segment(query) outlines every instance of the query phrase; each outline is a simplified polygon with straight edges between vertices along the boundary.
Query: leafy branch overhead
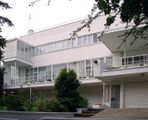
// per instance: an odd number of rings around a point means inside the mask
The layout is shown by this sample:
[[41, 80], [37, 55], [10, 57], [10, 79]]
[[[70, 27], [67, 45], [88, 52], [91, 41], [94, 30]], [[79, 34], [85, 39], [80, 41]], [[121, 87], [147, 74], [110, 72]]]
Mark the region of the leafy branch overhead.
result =
[[102, 36], [106, 28], [107, 28], [113, 24], [116, 20], [116, 17], [119, 16], [122, 22], [122, 23], [126, 23], [126, 26], [124, 27], [128, 27], [130, 22], [131, 24], [132, 22], [131, 30], [128, 31], [123, 34], [125, 35], [122, 35], [123, 39], [123, 43], [121, 43], [121, 46], [127, 39], [130, 35], [134, 36], [134, 40], [131, 42], [131, 46], [138, 38], [142, 38], [142, 39], [147, 37], [147, 33], [146, 32], [144, 32], [148, 30], [148, 0], [95, 0], [96, 3], [91, 11], [91, 13], [92, 14], [88, 15], [88, 20], [84, 21], [82, 26], [81, 26], [70, 34], [73, 36], [77, 36], [77, 33], [86, 27], [90, 30], [90, 25], [93, 21], [95, 19], [101, 15], [101, 14], [105, 14], [106, 18], [106, 22], [104, 25], [104, 31], [103, 30], [99, 37], [101, 37]]
[[[109, 15], [108, 16], [106, 20], [106, 25], [110, 26], [113, 22], [114, 24], [115, 18], [118, 16], [116, 15], [120, 16], [120, 18], [122, 22], [127, 24], [127, 25], [132, 22], [133, 23], [133, 27], [131, 31], [128, 33], [130, 33], [137, 38], [138, 37], [137, 35], [141, 36], [140, 37], [144, 35], [144, 33], [147, 29], [148, 23], [148, 0], [116, 0], [96, 0], [97, 5], [100, 11], [102, 11], [105, 15]], [[141, 28], [137, 28], [140, 26], [141, 26]], [[128, 35], [127, 33], [124, 35]]]

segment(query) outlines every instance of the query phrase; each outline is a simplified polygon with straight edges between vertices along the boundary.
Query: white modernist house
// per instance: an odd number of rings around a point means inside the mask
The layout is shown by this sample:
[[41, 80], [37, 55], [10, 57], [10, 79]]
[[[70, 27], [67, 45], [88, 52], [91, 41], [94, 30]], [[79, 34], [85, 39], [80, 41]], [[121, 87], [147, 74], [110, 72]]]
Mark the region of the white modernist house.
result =
[[7, 41], [7, 46], [5, 49], [5, 53], [4, 58], [6, 70], [4, 81], [5, 89], [11, 89], [9, 90], [18, 89], [30, 89], [30, 94], [33, 92], [42, 92], [50, 98], [53, 96], [53, 91], [54, 81], [57, 76], [62, 68], [72, 69], [76, 72], [79, 79], [81, 83], [81, 87], [80, 91], [82, 96], [86, 97], [89, 101], [90, 106], [103, 105], [110, 107], [116, 108], [131, 107], [148, 107], [148, 79], [147, 75], [148, 69], [147, 65], [148, 61], [148, 50], [146, 47], [142, 47], [146, 41], [139, 40], [132, 46], [129, 45], [130, 40], [132, 40], [132, 36], [119, 50], [118, 48], [122, 42], [122, 39], [117, 36], [124, 33], [125, 29], [124, 29], [122, 24], [116, 23], [107, 30], [106, 31], [104, 37], [98, 38], [104, 27], [105, 20], [105, 16], [100, 16], [92, 23], [90, 31], [86, 28], [85, 28], [79, 32], [77, 37], [70, 39], [71, 35], [70, 34], [75, 30], [82, 25], [83, 20], [76, 21], [62, 25], [57, 26], [44, 30], [36, 32], [33, 32], [23, 36]]

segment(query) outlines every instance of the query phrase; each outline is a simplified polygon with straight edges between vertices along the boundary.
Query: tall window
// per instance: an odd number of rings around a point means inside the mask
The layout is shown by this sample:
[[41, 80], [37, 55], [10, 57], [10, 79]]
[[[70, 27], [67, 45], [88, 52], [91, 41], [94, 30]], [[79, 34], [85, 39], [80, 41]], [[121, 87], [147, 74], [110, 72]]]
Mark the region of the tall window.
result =
[[39, 76], [39, 81], [41, 82], [46, 81], [46, 67], [40, 67], [39, 69], [38, 76], [39, 74], [38, 78]]
[[104, 102], [110, 102], [110, 85], [105, 85], [104, 88]]
[[78, 46], [82, 46], [83, 45], [83, 41], [82, 36], [80, 37], [78, 37]]
[[19, 79], [18, 72], [18, 68], [17, 68], [13, 66], [11, 66], [11, 84], [13, 85], [17, 84]]
[[91, 77], [92, 75], [92, 61], [90, 60], [86, 60], [86, 77]]
[[94, 34], [93, 35], [93, 43], [94, 43], [98, 42], [98, 38], [96, 33]]
[[83, 77], [81, 78], [85, 77], [85, 68], [84, 64], [85, 66], [84, 61], [82, 61], [78, 63], [79, 68], [77, 69], [79, 70], [78, 73], [79, 73], [79, 77]]
[[59, 73], [60, 73], [61, 69], [66, 68], [68, 66], [65, 64], [61, 64], [59, 65], [54, 65], [53, 68], [53, 79], [55, 80]]
[[88, 35], [88, 44], [92, 44], [93, 42], [93, 35]]

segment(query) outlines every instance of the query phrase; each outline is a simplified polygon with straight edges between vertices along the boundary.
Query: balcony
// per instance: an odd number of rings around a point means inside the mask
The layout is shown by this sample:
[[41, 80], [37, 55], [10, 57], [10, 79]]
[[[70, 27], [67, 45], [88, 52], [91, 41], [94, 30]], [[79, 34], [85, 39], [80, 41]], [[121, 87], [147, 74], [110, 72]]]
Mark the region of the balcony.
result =
[[62, 64], [45, 66], [32, 68], [31, 67], [27, 67], [25, 68], [21, 67], [17, 69], [13, 69], [13, 67], [9, 68], [7, 68], [12, 70], [7, 72], [9, 73], [5, 74], [5, 83], [7, 83], [7, 87], [8, 89], [13, 88], [21, 88], [19, 87], [23, 84], [30, 84], [31, 87], [44, 87], [48, 86], [52, 87], [54, 85], [54, 81], [60, 72], [62, 68], [72, 69], [76, 72], [81, 84], [85, 85], [89, 84], [93, 85], [94, 84], [99, 84], [101, 81], [96, 78], [99, 74], [100, 73], [99, 64], [96, 58], [92, 60], [87, 60], [74, 62], [70, 63], [66, 63]]
[[9, 41], [6, 43], [5, 53], [4, 54], [4, 61], [9, 64], [14, 64], [12, 63], [17, 62], [17, 64], [21, 67], [27, 65], [32, 65], [31, 60], [32, 52], [32, 48], [34, 48], [30, 45], [20, 40], [16, 39], [15, 40]]
[[54, 81], [50, 80], [49, 78], [45, 78], [41, 76], [37, 75], [39, 76], [30, 76], [26, 78], [22, 77], [9, 78], [11, 79], [7, 80], [7, 79], [4, 80], [8, 82], [5, 82], [5, 88], [8, 89], [15, 89], [22, 88], [37, 87], [50, 87], [48, 86], [53, 87], [54, 85]]
[[103, 80], [113, 80], [121, 78], [128, 78], [132, 76], [138, 76], [136, 77], [143, 75], [147, 75], [148, 73], [148, 54], [143, 54], [141, 55], [140, 55], [124, 57], [117, 59], [113, 59], [113, 64], [111, 65], [104, 64], [104, 65], [101, 70], [101, 74], [99, 78]]

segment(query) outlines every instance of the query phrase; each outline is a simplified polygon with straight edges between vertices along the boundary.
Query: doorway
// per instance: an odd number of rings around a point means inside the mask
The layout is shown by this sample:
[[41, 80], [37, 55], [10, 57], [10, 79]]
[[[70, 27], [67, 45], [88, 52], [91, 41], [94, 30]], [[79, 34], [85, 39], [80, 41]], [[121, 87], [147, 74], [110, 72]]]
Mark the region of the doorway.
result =
[[112, 85], [111, 88], [111, 108], [120, 108], [120, 85]]

